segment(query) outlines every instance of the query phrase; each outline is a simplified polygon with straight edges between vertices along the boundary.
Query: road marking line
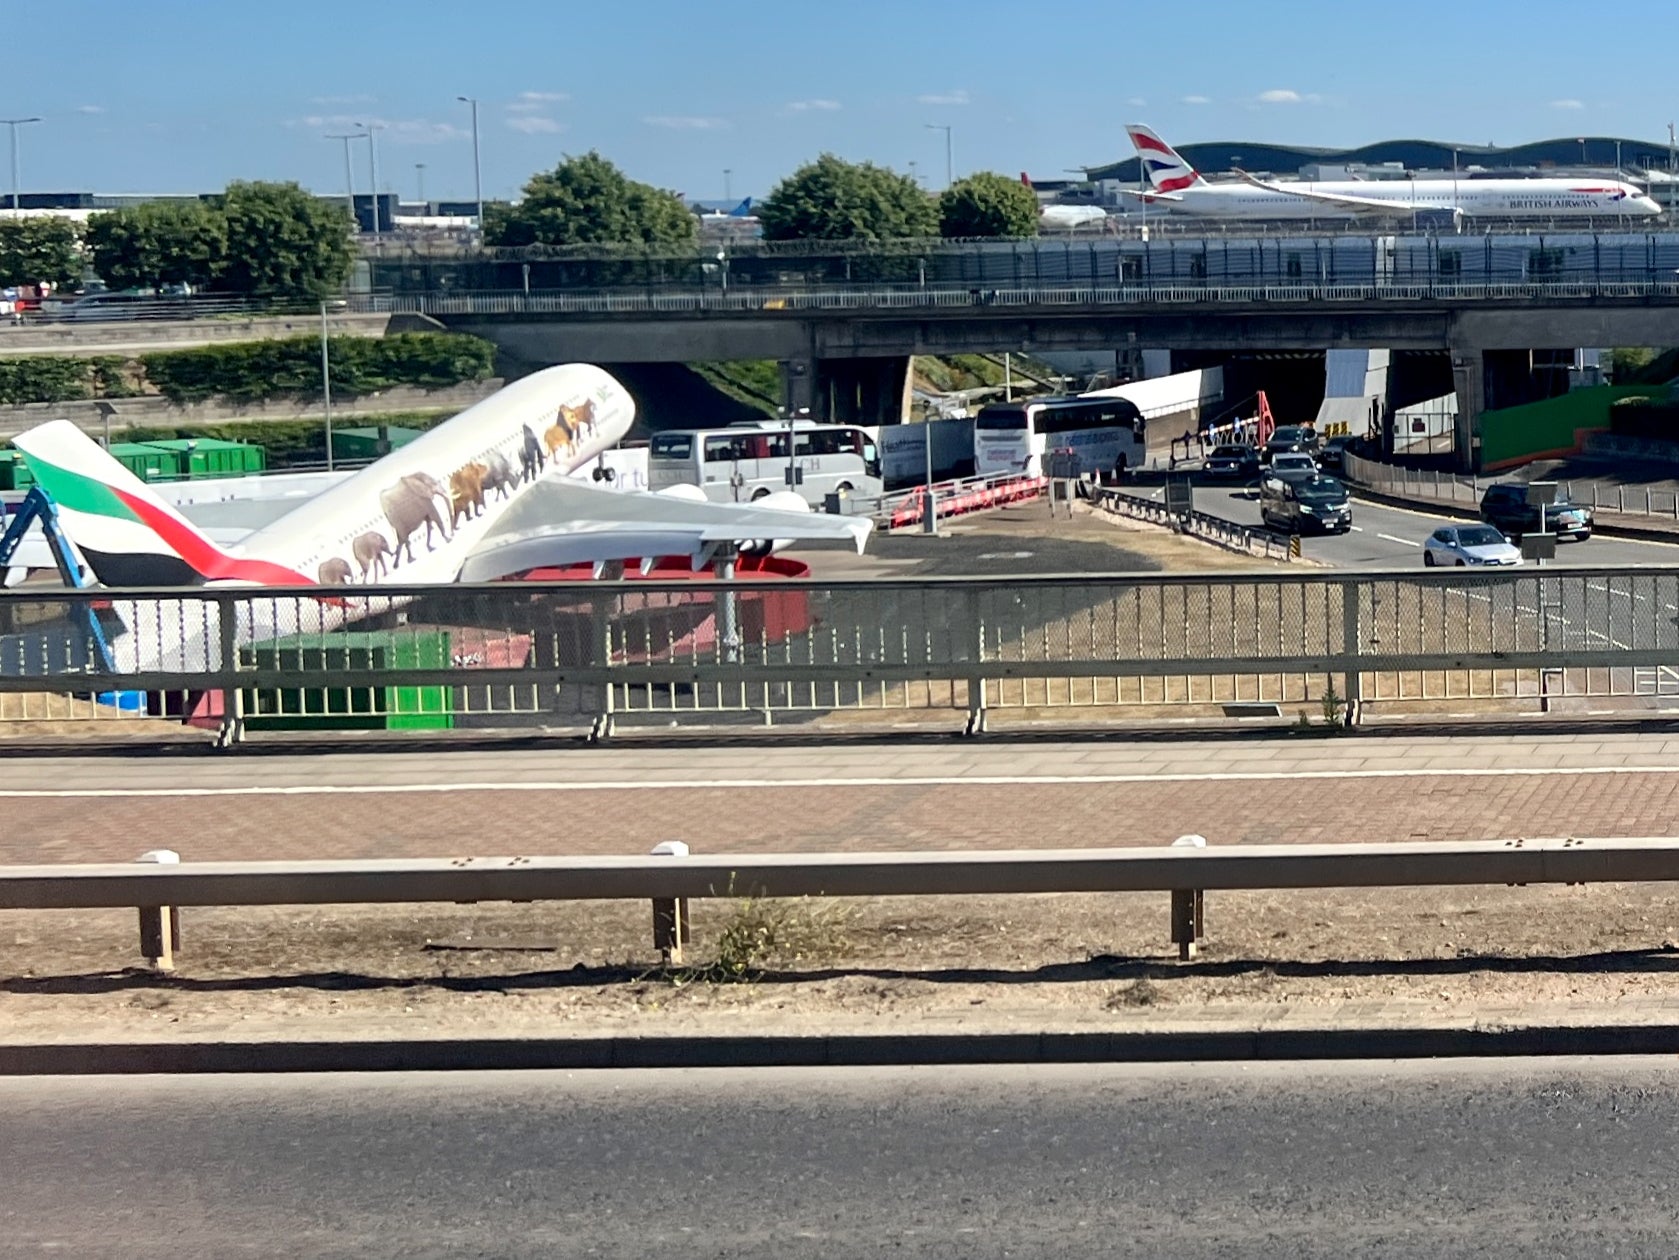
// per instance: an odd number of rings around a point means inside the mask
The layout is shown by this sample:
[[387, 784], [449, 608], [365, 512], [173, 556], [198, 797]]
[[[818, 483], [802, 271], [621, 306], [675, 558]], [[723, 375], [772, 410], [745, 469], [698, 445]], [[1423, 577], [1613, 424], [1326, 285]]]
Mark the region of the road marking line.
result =
[[1420, 545], [1410, 540], [1401, 538], [1391, 535], [1383, 533], [1375, 535], [1380, 539], [1408, 546], [1415, 546]]
[[948, 786], [1104, 785], [1414, 778], [1504, 778], [1652, 774], [1679, 774], [1679, 764], [1642, 766], [1449, 768], [1404, 770], [1344, 770], [1085, 775], [1007, 775], [801, 778], [797, 779], [722, 779], [481, 782], [410, 784], [319, 785], [128, 789], [0, 789], [0, 799], [200, 798], [227, 797], [441, 794], [459, 792], [581, 792], [667, 790]]

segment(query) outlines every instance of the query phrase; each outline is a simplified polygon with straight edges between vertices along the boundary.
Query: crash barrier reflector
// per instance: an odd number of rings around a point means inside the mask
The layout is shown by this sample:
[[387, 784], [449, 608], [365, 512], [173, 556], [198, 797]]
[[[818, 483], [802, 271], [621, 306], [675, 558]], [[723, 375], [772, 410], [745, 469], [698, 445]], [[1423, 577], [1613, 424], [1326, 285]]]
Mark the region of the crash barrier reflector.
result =
[[524, 857], [16, 866], [0, 867], [0, 910], [46, 910], [123, 908], [630, 899], [654, 902], [658, 948], [677, 959], [686, 929], [686, 900], [702, 898], [936, 896], [1114, 892], [1172, 892], [1179, 955], [1188, 958], [1203, 930], [1200, 896], [1210, 891], [1679, 881], [1679, 838], [1565, 838], [1352, 844], [1205, 845], [1185, 836], [1166, 846], [1061, 850], [694, 855], [679, 842], [663, 844], [650, 855], [614, 857]]

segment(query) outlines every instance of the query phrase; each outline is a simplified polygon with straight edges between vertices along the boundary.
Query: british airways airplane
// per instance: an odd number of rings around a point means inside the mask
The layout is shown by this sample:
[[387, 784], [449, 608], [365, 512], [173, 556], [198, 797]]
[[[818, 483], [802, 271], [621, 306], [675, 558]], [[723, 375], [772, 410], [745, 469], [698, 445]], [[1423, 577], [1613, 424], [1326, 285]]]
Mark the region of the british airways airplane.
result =
[[1395, 180], [1282, 183], [1262, 180], [1244, 173], [1240, 181], [1210, 184], [1181, 156], [1148, 127], [1132, 124], [1127, 130], [1154, 191], [1128, 194], [1178, 213], [1209, 218], [1319, 220], [1409, 216], [1418, 213], [1450, 215], [1456, 220], [1475, 217], [1504, 218], [1644, 218], [1661, 214], [1660, 204], [1636, 186], [1617, 180], [1536, 178]]

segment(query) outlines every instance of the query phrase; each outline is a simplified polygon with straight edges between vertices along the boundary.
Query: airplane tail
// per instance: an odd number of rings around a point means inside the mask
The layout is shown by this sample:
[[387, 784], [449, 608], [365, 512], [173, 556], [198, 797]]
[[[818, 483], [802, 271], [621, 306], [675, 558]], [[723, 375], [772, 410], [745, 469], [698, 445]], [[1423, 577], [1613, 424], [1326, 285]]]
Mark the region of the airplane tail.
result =
[[309, 579], [279, 564], [233, 556], [215, 544], [129, 470], [67, 420], [55, 420], [16, 436], [12, 443], [23, 452], [36, 484], [53, 500], [65, 532], [102, 584], [109, 586], [196, 586], [212, 581], [242, 581], [274, 585], [309, 584]]
[[749, 196], [742, 201], [739, 205], [729, 212], [729, 217], [748, 217], [750, 214], [750, 209], [752, 198]]
[[1188, 162], [1150, 129], [1139, 124], [1132, 124], [1127, 130], [1154, 190], [1161, 193], [1174, 193], [1205, 182]]
[[1020, 173], [1021, 182], [1027, 189], [1033, 189], [1033, 185], [1026, 170]]

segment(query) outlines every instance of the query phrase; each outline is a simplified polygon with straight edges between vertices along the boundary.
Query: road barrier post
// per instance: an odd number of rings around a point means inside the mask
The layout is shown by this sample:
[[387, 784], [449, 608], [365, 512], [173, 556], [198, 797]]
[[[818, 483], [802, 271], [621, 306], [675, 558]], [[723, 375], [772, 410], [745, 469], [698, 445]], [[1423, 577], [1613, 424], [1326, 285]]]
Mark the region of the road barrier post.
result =
[[[141, 953], [153, 970], [167, 972], [175, 971], [175, 956], [180, 948], [180, 924], [178, 907], [166, 906], [141, 906], [138, 910], [138, 917]], [[136, 861], [142, 863], [178, 865], [180, 861], [179, 853], [171, 850], [153, 850], [141, 855]]]
[[[685, 946], [690, 938], [689, 902], [687, 898], [656, 898], [652, 900], [654, 943], [665, 965], [682, 965]], [[690, 851], [686, 843], [679, 841], [666, 841], [654, 846], [650, 853], [654, 856], [687, 857]]]
[[[1179, 961], [1191, 961], [1198, 953], [1197, 941], [1204, 935], [1204, 892], [1199, 889], [1174, 889], [1171, 894], [1171, 918], [1172, 940], [1178, 946]], [[1174, 848], [1182, 847], [1204, 848], [1207, 844], [1205, 837], [1193, 834], [1178, 837], [1171, 843]]]
[[1298, 559], [1302, 557], [1302, 539], [1300, 534], [1296, 533], [1290, 535], [1289, 542], [1289, 554], [1292, 559]]

